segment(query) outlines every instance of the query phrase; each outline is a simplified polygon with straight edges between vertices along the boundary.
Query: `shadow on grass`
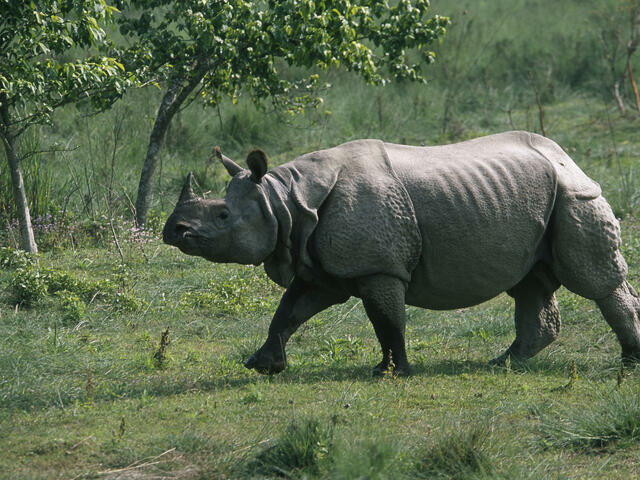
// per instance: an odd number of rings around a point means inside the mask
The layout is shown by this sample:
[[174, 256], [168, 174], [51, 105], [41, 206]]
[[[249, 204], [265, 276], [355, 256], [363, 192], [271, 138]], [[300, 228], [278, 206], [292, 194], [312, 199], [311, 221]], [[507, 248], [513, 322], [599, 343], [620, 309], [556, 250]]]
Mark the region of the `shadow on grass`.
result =
[[[515, 373], [531, 373], [565, 377], [570, 370], [574, 359], [578, 372], [596, 373], [600, 375], [608, 375], [615, 374], [620, 368], [619, 359], [602, 358], [595, 362], [593, 358], [578, 358], [556, 359], [549, 357], [534, 358], [523, 361], [512, 360], [509, 369]], [[326, 381], [341, 381], [368, 380], [377, 381], [380, 377], [371, 377], [371, 370], [374, 365], [362, 365], [326, 363], [325, 364], [303, 365], [290, 368], [275, 378], [280, 378], [287, 383], [314, 383]], [[412, 363], [412, 377], [457, 376], [465, 373], [470, 374], [480, 373], [495, 374], [503, 373], [507, 367], [498, 365], [491, 365], [489, 361], [473, 359], [471, 360], [443, 359], [432, 362], [422, 361]]]
[[[228, 375], [220, 376], [212, 374], [188, 375], [176, 376], [175, 372], [160, 373], [142, 378], [118, 381], [114, 380], [103, 382], [92, 394], [90, 399], [76, 386], [63, 391], [53, 387], [27, 392], [17, 392], [0, 397], [0, 410], [10, 411], [17, 410], [28, 411], [53, 407], [66, 407], [78, 404], [150, 397], [166, 397], [192, 392], [215, 392], [223, 389], [238, 388], [255, 383], [261, 376], [252, 372], [239, 370]], [[373, 365], [357, 365], [345, 362], [331, 362], [314, 364], [292, 365], [282, 373], [269, 378], [275, 384], [297, 384], [304, 385], [347, 381], [376, 382], [380, 381], [380, 377], [372, 377], [371, 372]], [[521, 362], [512, 361], [509, 367], [513, 373], [530, 373], [566, 377], [575, 359], [577, 371], [601, 376], [614, 376], [620, 367], [618, 362], [602, 359], [594, 365], [593, 359], [572, 358], [562, 361], [547, 357], [540, 357]], [[483, 360], [468, 360], [445, 359], [432, 362], [424, 361], [417, 362], [412, 365], [412, 377], [458, 376], [462, 374], [479, 374], [498, 375], [505, 372], [506, 366], [492, 365]]]

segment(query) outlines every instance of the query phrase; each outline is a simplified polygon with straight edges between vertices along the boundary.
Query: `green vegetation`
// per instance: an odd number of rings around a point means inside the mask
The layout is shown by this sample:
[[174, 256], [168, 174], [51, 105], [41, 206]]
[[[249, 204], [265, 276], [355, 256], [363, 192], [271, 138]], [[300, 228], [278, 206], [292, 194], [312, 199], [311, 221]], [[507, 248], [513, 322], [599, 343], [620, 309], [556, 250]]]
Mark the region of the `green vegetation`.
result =
[[624, 446], [635, 445], [640, 439], [640, 399], [637, 384], [622, 391], [595, 392], [593, 404], [588, 408], [582, 408], [578, 409], [574, 406], [563, 406], [555, 413], [543, 419], [542, 430], [546, 434], [543, 440], [544, 445], [551, 447], [584, 449], [585, 450], [602, 448], [612, 446], [614, 451], [617, 445]]
[[[122, 95], [132, 76], [114, 57], [96, 54], [95, 49], [110, 46], [110, 41], [103, 26], [117, 9], [101, 0], [61, 1], [17, 2], [4, 0], [0, 3], [2, 18], [0, 33], [0, 136], [8, 162], [15, 208], [20, 226], [21, 249], [33, 253], [37, 253], [23, 178], [22, 160], [39, 152], [39, 148], [23, 150], [17, 145], [21, 137], [32, 126], [49, 122], [54, 111], [64, 105], [84, 101], [98, 108], [106, 108]], [[76, 49], [77, 58], [73, 58], [72, 49]]]
[[[186, 171], [195, 171], [199, 194], [220, 195], [229, 179], [208, 154], [217, 143], [228, 156], [241, 160], [252, 146], [263, 147], [277, 164], [311, 150], [366, 136], [413, 144], [447, 142], [514, 128], [541, 131], [537, 98], [541, 100], [546, 135], [559, 142], [590, 176], [598, 181], [621, 222], [624, 255], [630, 265], [629, 282], [640, 289], [640, 124], [628, 79], [619, 87], [627, 109], [621, 113], [613, 96], [611, 74], [601, 49], [598, 28], [610, 2], [519, 0], [457, 2], [433, 0], [433, 13], [452, 16], [453, 25], [436, 51], [437, 61], [425, 69], [429, 84], [399, 83], [373, 87], [333, 69], [319, 78], [332, 84], [319, 108], [294, 117], [257, 107], [244, 98], [220, 102], [220, 109], [203, 109], [196, 102], [176, 114], [160, 157], [146, 231], [133, 224], [135, 192], [161, 92], [154, 88], [130, 92], [109, 111], [90, 117], [84, 105], [62, 107], [53, 114], [50, 126], [34, 126], [17, 141], [24, 150], [43, 150], [57, 141], [66, 151], [41, 152], [24, 159], [24, 178], [40, 254], [33, 256], [16, 249], [20, 244], [6, 161], [0, 161], [0, 413], [0, 478], [337, 478], [547, 479], [566, 478], [634, 478], [640, 475], [639, 371], [621, 371], [618, 343], [593, 303], [560, 289], [558, 298], [564, 325], [559, 339], [530, 361], [501, 368], [486, 365], [513, 340], [513, 303], [506, 294], [474, 308], [439, 312], [408, 308], [408, 355], [416, 373], [408, 378], [371, 379], [369, 370], [379, 360], [378, 343], [360, 303], [354, 299], [314, 316], [290, 341], [287, 371], [269, 378], [247, 370], [241, 364], [261, 345], [283, 290], [268, 280], [261, 268], [211, 264], [160, 244], [159, 232], [178, 195]], [[637, 54], [631, 66], [640, 73]]]
[[[0, 428], [4, 449], [0, 472], [8, 478], [98, 477], [122, 469], [125, 474], [244, 478], [283, 476], [298, 478], [538, 478], [586, 477], [627, 478], [637, 475], [638, 373], [629, 370], [620, 378], [619, 344], [592, 303], [561, 290], [559, 298], [564, 324], [561, 338], [531, 361], [506, 368], [490, 367], [486, 362], [505, 348], [513, 338], [513, 303], [506, 295], [472, 308], [444, 313], [408, 308], [408, 352], [416, 373], [410, 378], [371, 379], [369, 370], [379, 359], [379, 347], [360, 303], [355, 299], [313, 317], [291, 341], [287, 371], [269, 378], [247, 371], [242, 364], [262, 342], [282, 290], [269, 281], [260, 268], [213, 264], [184, 255], [154, 240], [139, 249], [122, 242], [124, 262], [113, 241], [106, 238], [102, 246], [59, 250], [34, 257], [3, 248], [0, 281]], [[629, 216], [622, 224], [633, 284], [640, 284], [640, 224]], [[31, 306], [19, 303], [16, 283], [32, 276], [40, 279]], [[123, 307], [122, 296], [137, 299], [136, 305]]]

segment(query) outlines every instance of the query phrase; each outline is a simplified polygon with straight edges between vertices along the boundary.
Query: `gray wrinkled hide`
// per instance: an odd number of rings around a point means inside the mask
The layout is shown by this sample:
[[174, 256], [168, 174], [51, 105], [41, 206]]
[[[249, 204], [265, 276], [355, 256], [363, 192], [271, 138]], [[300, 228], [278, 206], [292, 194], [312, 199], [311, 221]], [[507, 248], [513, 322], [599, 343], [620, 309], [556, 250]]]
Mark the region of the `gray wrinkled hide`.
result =
[[[524, 132], [510, 132], [446, 146], [414, 147], [384, 143], [378, 140], [360, 140], [306, 155], [273, 170], [262, 179], [268, 187], [265, 193], [279, 224], [278, 248], [265, 262], [266, 273], [280, 285], [287, 286], [295, 273], [310, 280], [314, 267], [340, 278], [351, 278], [377, 273], [395, 276], [408, 284], [407, 303], [428, 308], [447, 309], [474, 305], [493, 297], [517, 284], [539, 259], [555, 257], [554, 272], [567, 287], [588, 298], [599, 298], [612, 291], [626, 276], [626, 266], [618, 251], [619, 227], [597, 184], [587, 177], [557, 145], [546, 138]], [[580, 275], [592, 277], [595, 271], [608, 272], [599, 286], [580, 284]], [[543, 241], [555, 205], [556, 211], [553, 248]], [[318, 266], [311, 258], [309, 240], [313, 233]], [[586, 253], [597, 263], [590, 266], [582, 265]]]
[[597, 183], [588, 178], [553, 140], [526, 132], [510, 132], [445, 146], [417, 147], [391, 144], [376, 140], [360, 140], [304, 155], [266, 173], [266, 156], [259, 149], [249, 154], [250, 173], [216, 151], [233, 178], [222, 201], [198, 199], [191, 190], [189, 177], [175, 211], [168, 220], [163, 233], [165, 242], [177, 246], [184, 252], [214, 261], [263, 264], [269, 277], [287, 290], [271, 324], [267, 341], [245, 365], [264, 373], [275, 373], [286, 367], [285, 343], [301, 324], [316, 313], [353, 295], [361, 298], [382, 347], [383, 359], [373, 371], [379, 373], [394, 365], [402, 374], [408, 371], [404, 337], [406, 304], [435, 309], [459, 308], [478, 304], [505, 291], [515, 299], [516, 340], [496, 362], [511, 356], [525, 359], [535, 354], [559, 336], [560, 318], [554, 293], [561, 284], [577, 294], [595, 300], [622, 345], [623, 358], [632, 361], [640, 359], [640, 298], [626, 279], [627, 266], [619, 251], [620, 228]]
[[[420, 233], [410, 197], [391, 166], [383, 142], [372, 140], [351, 142], [334, 148], [305, 155], [272, 171], [262, 179], [267, 186], [267, 198], [278, 221], [279, 232], [277, 249], [264, 263], [267, 274], [280, 285], [287, 286], [295, 275], [310, 280], [318, 267], [330, 275], [342, 278], [352, 278], [378, 273], [388, 274], [408, 282], [420, 256], [421, 244]], [[311, 249], [317, 256], [317, 266], [310, 254]], [[315, 243], [309, 245], [313, 234]]]

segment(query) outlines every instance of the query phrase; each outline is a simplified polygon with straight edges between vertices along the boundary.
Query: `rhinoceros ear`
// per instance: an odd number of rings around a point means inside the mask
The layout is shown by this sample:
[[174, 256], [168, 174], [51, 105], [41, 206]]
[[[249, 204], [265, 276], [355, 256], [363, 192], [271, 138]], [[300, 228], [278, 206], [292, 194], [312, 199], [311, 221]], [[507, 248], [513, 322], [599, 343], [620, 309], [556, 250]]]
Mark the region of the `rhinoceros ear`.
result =
[[192, 185], [193, 173], [189, 172], [185, 180], [179, 200], [179, 204], [187, 201], [192, 200], [197, 198], [193, 191]]
[[220, 160], [227, 171], [232, 177], [244, 169], [241, 167], [232, 160], [222, 154], [219, 146], [214, 146], [214, 152], [218, 159]]
[[246, 160], [250, 170], [252, 173], [252, 179], [257, 182], [260, 182], [261, 179], [267, 171], [268, 159], [264, 151], [260, 149], [255, 149], [249, 153]]

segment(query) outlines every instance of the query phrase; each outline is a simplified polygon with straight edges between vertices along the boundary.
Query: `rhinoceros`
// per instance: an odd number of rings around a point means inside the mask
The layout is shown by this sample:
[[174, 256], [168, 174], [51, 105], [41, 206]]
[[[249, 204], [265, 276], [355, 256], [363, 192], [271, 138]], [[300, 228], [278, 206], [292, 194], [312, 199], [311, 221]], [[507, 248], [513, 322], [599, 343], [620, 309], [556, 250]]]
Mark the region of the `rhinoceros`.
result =
[[627, 265], [620, 253], [620, 227], [598, 184], [589, 178], [555, 142], [538, 134], [516, 131], [487, 136], [450, 145], [420, 147], [394, 144], [376, 140], [359, 140], [303, 155], [268, 171], [266, 154], [260, 149], [249, 152], [246, 170], [216, 150], [217, 155], [232, 178], [223, 199], [202, 199], [194, 194], [189, 173], [176, 207], [164, 226], [163, 241], [185, 252], [215, 262], [264, 265], [267, 276], [286, 289], [270, 325], [267, 340], [245, 363], [245, 367], [269, 374], [280, 372], [286, 367], [285, 344], [298, 327], [315, 314], [354, 295], [361, 299], [382, 349], [382, 361], [372, 370], [375, 376], [393, 369], [398, 375], [410, 372], [405, 347], [405, 304], [431, 309], [456, 309], [475, 305], [505, 292], [515, 300], [515, 341], [494, 362], [532, 357], [559, 336], [561, 320], [554, 292], [562, 285], [579, 295], [595, 301], [621, 344], [623, 361], [640, 360], [640, 297], [626, 279]]

